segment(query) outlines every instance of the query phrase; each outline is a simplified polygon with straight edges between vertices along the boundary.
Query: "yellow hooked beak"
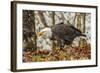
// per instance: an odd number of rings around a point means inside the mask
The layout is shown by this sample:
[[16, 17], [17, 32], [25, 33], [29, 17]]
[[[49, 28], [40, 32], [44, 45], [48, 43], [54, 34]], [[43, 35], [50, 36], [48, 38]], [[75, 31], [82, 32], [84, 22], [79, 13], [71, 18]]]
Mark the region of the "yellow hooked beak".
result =
[[43, 35], [45, 33], [43, 32], [37, 32], [37, 35], [38, 37]]

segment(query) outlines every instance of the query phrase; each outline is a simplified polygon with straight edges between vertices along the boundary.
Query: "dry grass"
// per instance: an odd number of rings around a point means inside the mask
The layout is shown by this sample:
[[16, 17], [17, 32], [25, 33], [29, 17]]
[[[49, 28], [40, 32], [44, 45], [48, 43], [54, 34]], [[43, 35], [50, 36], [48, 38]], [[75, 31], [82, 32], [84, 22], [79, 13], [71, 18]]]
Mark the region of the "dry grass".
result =
[[91, 48], [89, 44], [81, 48], [79, 47], [69, 47], [62, 49], [56, 48], [52, 50], [54, 51], [51, 52], [43, 50], [38, 50], [30, 52], [30, 51], [25, 52], [24, 50], [23, 55], [23, 62], [36, 62], [51, 61], [55, 61], [70, 60], [82, 60], [86, 59], [84, 60], [91, 59]]

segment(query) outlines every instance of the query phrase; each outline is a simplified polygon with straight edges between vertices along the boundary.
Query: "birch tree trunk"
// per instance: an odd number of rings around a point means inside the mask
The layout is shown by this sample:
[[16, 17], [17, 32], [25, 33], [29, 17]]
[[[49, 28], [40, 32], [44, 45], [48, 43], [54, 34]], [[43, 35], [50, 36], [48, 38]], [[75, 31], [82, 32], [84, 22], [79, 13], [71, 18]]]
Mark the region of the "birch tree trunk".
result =
[[43, 23], [46, 28], [47, 26], [46, 21], [44, 15], [43, 16], [43, 11], [38, 11], [38, 14], [40, 18], [42, 23]]
[[[84, 13], [77, 13], [77, 27], [80, 31], [81, 30], [82, 33], [85, 33], [85, 18], [86, 14]], [[87, 44], [86, 40], [82, 38], [80, 38], [79, 45], [80, 48], [82, 48], [86, 46]]]

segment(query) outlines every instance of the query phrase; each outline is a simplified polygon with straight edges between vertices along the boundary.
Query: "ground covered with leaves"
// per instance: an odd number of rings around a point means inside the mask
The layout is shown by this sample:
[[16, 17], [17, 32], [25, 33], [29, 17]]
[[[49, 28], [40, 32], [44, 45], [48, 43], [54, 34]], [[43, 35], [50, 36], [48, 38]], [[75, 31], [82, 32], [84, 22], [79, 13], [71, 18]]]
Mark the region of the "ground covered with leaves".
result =
[[56, 48], [52, 50], [52, 52], [47, 51], [43, 50], [38, 50], [30, 52], [31, 51], [24, 51], [23, 54], [23, 62], [37, 62], [52, 61], [57, 61], [72, 60], [84, 60], [91, 59], [91, 49], [90, 45], [88, 45], [82, 48], [78, 47], [69, 47], [62, 49]]

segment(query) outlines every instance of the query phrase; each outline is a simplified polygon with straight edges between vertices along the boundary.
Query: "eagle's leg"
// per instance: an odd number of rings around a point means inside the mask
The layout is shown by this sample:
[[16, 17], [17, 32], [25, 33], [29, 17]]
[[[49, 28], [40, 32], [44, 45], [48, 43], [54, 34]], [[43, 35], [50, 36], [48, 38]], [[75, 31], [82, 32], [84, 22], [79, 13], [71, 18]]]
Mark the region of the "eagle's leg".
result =
[[59, 45], [60, 49], [64, 49], [64, 47], [65, 45], [63, 40], [60, 40]]
[[63, 49], [64, 47], [64, 45], [62, 43], [60, 46], [60, 49]]
[[73, 48], [72, 43], [71, 41], [67, 41], [67, 43], [65, 40], [64, 45], [64, 49], [69, 48]]

